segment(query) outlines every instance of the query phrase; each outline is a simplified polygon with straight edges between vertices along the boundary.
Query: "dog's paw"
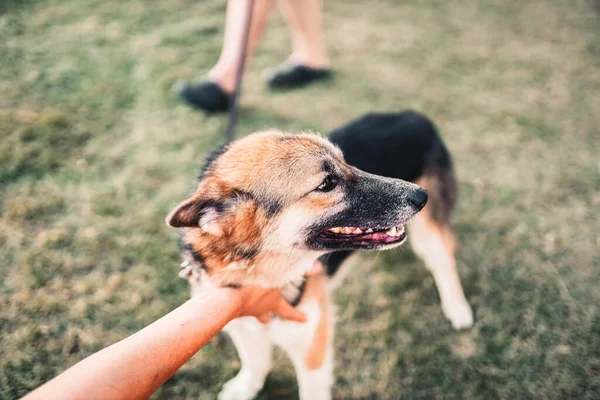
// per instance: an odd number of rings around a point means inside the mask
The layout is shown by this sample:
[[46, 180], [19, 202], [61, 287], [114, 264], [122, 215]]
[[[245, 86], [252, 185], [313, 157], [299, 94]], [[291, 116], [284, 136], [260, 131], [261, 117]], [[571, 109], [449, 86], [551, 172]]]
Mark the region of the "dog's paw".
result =
[[473, 324], [474, 319], [472, 310], [467, 301], [447, 306], [443, 306], [443, 311], [445, 315], [450, 321], [452, 325], [455, 330], [460, 330], [470, 328]]
[[227, 382], [224, 386], [222, 390], [218, 395], [218, 400], [250, 400], [254, 399], [262, 387], [262, 383], [254, 382], [250, 375], [240, 373], [234, 378]]

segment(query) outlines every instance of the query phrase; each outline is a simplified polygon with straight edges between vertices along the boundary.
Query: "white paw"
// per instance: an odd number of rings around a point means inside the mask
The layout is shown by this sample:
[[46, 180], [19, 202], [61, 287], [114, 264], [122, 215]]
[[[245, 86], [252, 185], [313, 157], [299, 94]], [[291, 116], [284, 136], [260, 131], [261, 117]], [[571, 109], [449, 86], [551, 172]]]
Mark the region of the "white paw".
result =
[[456, 303], [447, 306], [443, 304], [443, 311], [445, 315], [450, 321], [452, 325], [455, 330], [460, 330], [470, 328], [473, 324], [473, 313], [471, 308], [467, 301]]
[[263, 382], [258, 383], [253, 380], [251, 375], [240, 372], [237, 376], [226, 383], [221, 391], [218, 395], [218, 400], [252, 400], [258, 393], [262, 387]]

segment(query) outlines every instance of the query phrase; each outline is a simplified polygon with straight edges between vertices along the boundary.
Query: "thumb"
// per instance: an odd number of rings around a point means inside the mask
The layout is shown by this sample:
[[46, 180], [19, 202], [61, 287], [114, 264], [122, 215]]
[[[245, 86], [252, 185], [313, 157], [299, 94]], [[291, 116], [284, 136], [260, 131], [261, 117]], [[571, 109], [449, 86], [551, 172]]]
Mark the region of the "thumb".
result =
[[274, 311], [279, 316], [284, 319], [303, 323], [307, 321], [307, 318], [305, 314], [289, 304], [287, 301], [283, 300], [278, 305]]
[[315, 260], [311, 269], [307, 271], [304, 275], [305, 276], [309, 276], [318, 274], [322, 272], [323, 270], [323, 265], [319, 260]]
[[270, 321], [270, 317], [268, 313], [266, 313], [257, 316], [255, 317], [259, 320], [258, 321], [264, 324], [268, 323]]

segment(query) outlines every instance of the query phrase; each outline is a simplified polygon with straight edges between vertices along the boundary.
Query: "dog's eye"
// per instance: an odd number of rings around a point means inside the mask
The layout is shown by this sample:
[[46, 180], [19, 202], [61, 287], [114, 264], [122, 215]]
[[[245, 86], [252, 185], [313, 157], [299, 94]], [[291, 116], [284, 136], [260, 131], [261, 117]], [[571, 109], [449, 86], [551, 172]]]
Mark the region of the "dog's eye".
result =
[[339, 179], [333, 176], [327, 176], [322, 182], [316, 189], [317, 191], [328, 192], [335, 188], [336, 187]]

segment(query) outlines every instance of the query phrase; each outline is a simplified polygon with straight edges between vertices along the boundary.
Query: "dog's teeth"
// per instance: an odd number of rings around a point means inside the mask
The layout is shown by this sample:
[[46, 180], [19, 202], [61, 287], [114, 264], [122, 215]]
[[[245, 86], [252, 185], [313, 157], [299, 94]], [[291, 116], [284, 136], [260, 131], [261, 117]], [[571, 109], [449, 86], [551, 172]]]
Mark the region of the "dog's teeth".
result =
[[334, 233], [339, 234], [341, 230], [341, 228], [337, 227], [329, 229], [329, 231], [333, 232]]
[[373, 229], [369, 228], [364, 232], [368, 233], [372, 233], [373, 231]]
[[356, 234], [361, 234], [364, 232], [359, 228], [355, 228], [353, 233]]
[[390, 229], [386, 231], [386, 234], [390, 236], [395, 236], [393, 237], [397, 236], [398, 233], [396, 227], [394, 227], [390, 228]]
[[345, 234], [349, 234], [352, 233], [352, 229], [348, 227], [345, 227], [341, 229], [341, 233]]

